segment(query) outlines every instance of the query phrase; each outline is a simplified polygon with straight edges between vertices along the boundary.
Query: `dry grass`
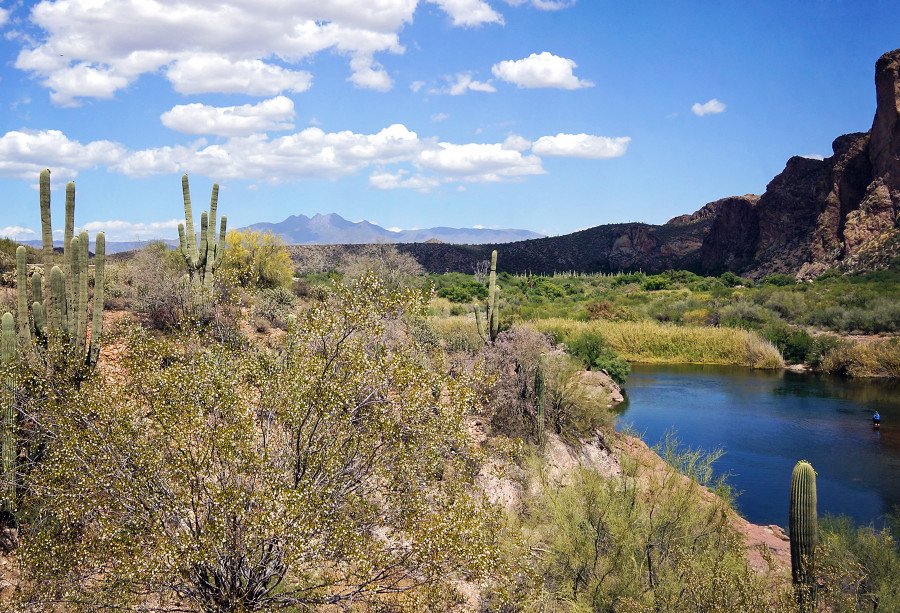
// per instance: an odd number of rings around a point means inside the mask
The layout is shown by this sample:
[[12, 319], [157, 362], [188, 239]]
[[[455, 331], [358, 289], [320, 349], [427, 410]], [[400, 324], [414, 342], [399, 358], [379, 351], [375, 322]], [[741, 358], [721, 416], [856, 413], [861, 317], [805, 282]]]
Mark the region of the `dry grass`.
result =
[[888, 341], [880, 342], [857, 343], [836, 348], [827, 353], [823, 358], [821, 364], [821, 369], [825, 372], [833, 374], [841, 374], [856, 377], [888, 377], [895, 378], [900, 377], [900, 341], [893, 339]]
[[756, 333], [734, 328], [718, 328], [695, 326], [679, 326], [652, 321], [622, 322], [601, 320], [584, 322], [556, 318], [536, 321], [532, 323], [538, 330], [554, 333], [559, 338], [571, 337], [591, 332], [600, 334], [616, 352], [629, 361], [638, 362], [698, 363], [743, 365], [755, 368], [783, 368], [784, 361], [776, 348]]

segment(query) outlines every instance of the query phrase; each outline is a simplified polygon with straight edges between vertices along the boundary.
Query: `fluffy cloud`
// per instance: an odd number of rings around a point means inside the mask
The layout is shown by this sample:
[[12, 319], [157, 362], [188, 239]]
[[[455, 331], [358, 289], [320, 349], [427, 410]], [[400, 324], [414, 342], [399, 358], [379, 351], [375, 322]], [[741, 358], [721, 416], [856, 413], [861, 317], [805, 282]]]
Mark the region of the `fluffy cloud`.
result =
[[0, 229], [0, 237], [14, 239], [23, 239], [27, 240], [38, 235], [37, 233], [31, 229], [19, 226], [7, 226], [7, 227]]
[[183, 220], [173, 219], [167, 221], [146, 223], [134, 223], [120, 220], [96, 221], [85, 224], [82, 229], [88, 230], [93, 236], [97, 232], [104, 232], [106, 239], [110, 241], [137, 241], [170, 236], [174, 236], [174, 231]]
[[77, 141], [71, 140], [58, 130], [28, 131], [9, 131], [0, 137], [0, 176], [35, 181], [41, 170], [49, 167], [67, 179], [75, 178], [78, 171], [100, 165], [114, 164], [126, 151], [121, 145], [107, 141], [96, 141], [83, 145]]
[[452, 17], [454, 25], [468, 27], [480, 25], [487, 23], [503, 23], [503, 19], [501, 15], [493, 10], [487, 3], [482, 0], [429, 0], [433, 3], [438, 5]]
[[560, 134], [553, 136], [544, 136], [538, 139], [531, 148], [533, 153], [540, 155], [574, 157], [592, 159], [604, 159], [618, 157], [624, 155], [630, 142], [630, 137], [622, 137], [614, 138], [584, 134]]
[[287, 130], [295, 127], [288, 121], [294, 118], [295, 113], [293, 101], [283, 95], [252, 105], [248, 104], [240, 106], [216, 107], [196, 103], [176, 106], [161, 115], [161, 122], [170, 129], [189, 134], [210, 134], [224, 136], [243, 136], [271, 130]]
[[527, 3], [536, 8], [543, 10], [558, 10], [570, 7], [575, 4], [576, 0], [503, 0], [508, 4], [512, 6], [517, 7]]
[[429, 90], [429, 93], [436, 94], [461, 95], [469, 91], [496, 92], [496, 89], [488, 82], [482, 82], [474, 80], [471, 73], [459, 73], [454, 76], [447, 76], [443, 79], [448, 83], [446, 87]]
[[504, 149], [516, 151], [526, 151], [532, 147], [532, 142], [519, 135], [511, 134], [504, 142], [502, 146]]
[[[32, 180], [48, 165], [65, 177], [74, 176], [79, 169], [97, 166], [132, 177], [191, 172], [219, 180], [237, 179], [275, 184], [308, 180], [335, 180], [371, 169], [369, 184], [376, 189], [402, 188], [429, 191], [446, 183], [484, 183], [523, 180], [526, 176], [545, 174], [540, 155], [567, 156], [600, 159], [623, 155], [630, 139], [564, 134], [539, 138], [535, 143], [513, 133], [502, 143], [449, 143], [421, 137], [397, 123], [375, 133], [327, 132], [315, 126], [274, 138], [255, 130], [270, 127], [293, 116], [293, 104], [285, 98], [276, 98], [254, 105], [220, 108], [196, 104], [177, 106], [163, 116], [166, 123], [178, 129], [208, 132], [226, 136], [225, 140], [211, 144], [203, 137], [193, 143], [131, 151], [116, 143], [97, 141], [83, 145], [56, 131], [32, 132], [9, 132], [0, 137], [0, 176]], [[133, 236], [157, 228], [121, 227]]]
[[[31, 10], [31, 21], [42, 30], [40, 37], [19, 53], [14, 65], [31, 73], [50, 89], [55, 104], [74, 105], [82, 98], [109, 98], [145, 73], [161, 73], [180, 93], [237, 92], [270, 97], [286, 91], [301, 92], [310, 87], [311, 74], [293, 67], [313, 55], [329, 49], [349, 58], [353, 85], [383, 91], [393, 86], [390, 76], [373, 58], [378, 53], [404, 53], [398, 34], [412, 19], [420, 0], [381, 0], [366, 2], [355, 0], [302, 0], [291, 3], [268, 2], [262, 7], [254, 0], [225, 0], [215, 3], [204, 0], [124, 0], [98, 3], [94, 0], [41, 0]], [[444, 10], [457, 26], [468, 27], [491, 23], [502, 24], [504, 19], [483, 0], [427, 0]], [[0, 23], [8, 17], [0, 9]]]
[[714, 98], [703, 104], [697, 103], [693, 104], [691, 108], [693, 113], [698, 116], [703, 116], [709, 114], [716, 114], [724, 112], [726, 108], [725, 104]]
[[572, 70], [578, 66], [573, 60], [557, 56], [545, 51], [539, 54], [534, 53], [525, 59], [503, 61], [492, 66], [492, 73], [496, 77], [524, 88], [536, 88], [545, 87], [567, 89], [576, 89], [594, 86], [590, 81], [577, 79]]
[[446, 177], [467, 182], [498, 182], [528, 175], [545, 174], [540, 158], [534, 155], [523, 156], [521, 152], [502, 148], [500, 144], [473, 144], [456, 145], [448, 143], [439, 143], [436, 148], [423, 150], [415, 161], [417, 166], [440, 174]]
[[0, 8], [0, 26], [3, 26], [8, 20], [9, 16], [9, 12], [1, 7]]
[[217, 92], [226, 93], [242, 93], [261, 96], [275, 95], [285, 91], [300, 92], [306, 91], [311, 85], [313, 75], [304, 71], [293, 71], [257, 60], [242, 60], [234, 62], [225, 57], [212, 54], [196, 54], [176, 60], [166, 71], [167, 77], [176, 91], [183, 94], [193, 94]]

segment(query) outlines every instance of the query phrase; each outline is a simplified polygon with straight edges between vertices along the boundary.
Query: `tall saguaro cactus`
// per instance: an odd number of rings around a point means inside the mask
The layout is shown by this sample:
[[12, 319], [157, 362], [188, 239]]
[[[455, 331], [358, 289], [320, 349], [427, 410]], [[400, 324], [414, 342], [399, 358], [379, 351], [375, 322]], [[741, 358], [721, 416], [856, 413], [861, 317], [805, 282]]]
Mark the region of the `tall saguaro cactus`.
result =
[[64, 271], [52, 264], [54, 256], [50, 208], [50, 170], [43, 170], [40, 175], [40, 201], [43, 245], [42, 254], [44, 273], [35, 273], [32, 278], [30, 302], [26, 250], [22, 245], [17, 250], [17, 325], [19, 341], [23, 348], [31, 346], [32, 339], [44, 346], [51, 331], [65, 335], [73, 347], [82, 352], [89, 366], [95, 365], [99, 355], [104, 295], [103, 289], [105, 265], [105, 235], [101, 232], [96, 235], [93, 313], [91, 329], [91, 343], [87, 344], [87, 319], [88, 307], [87, 292], [89, 272], [88, 231], [82, 231], [78, 237], [74, 237], [74, 182], [67, 184], [64, 235]]
[[496, 282], [497, 250], [492, 250], [491, 263], [489, 282], [489, 290], [486, 308], [486, 322], [483, 323], [477, 305], [475, 309], [476, 323], [479, 334], [486, 343], [489, 339], [492, 343], [496, 338], [499, 332], [499, 319], [498, 296], [499, 292]]
[[816, 601], [816, 582], [814, 572], [814, 562], [815, 550], [818, 544], [815, 471], [807, 461], [800, 461], [795, 465], [792, 475], [790, 495], [789, 527], [792, 573], [792, 577], [801, 611], [811, 611], [815, 609]]
[[[13, 393], [15, 380], [10, 376], [6, 376], [0, 388], [0, 469], [2, 469], [2, 484], [0, 484], [0, 501], [2, 501], [2, 510], [14, 515], [15, 507], [15, 494], [16, 486], [15, 476], [16, 454], [16, 417]], [[11, 313], [5, 313], [2, 317], [2, 337], [0, 337], [0, 364], [6, 364], [16, 356], [16, 334], [14, 318]]]
[[179, 236], [181, 249], [191, 278], [198, 278], [202, 285], [206, 287], [211, 287], [213, 274], [224, 256], [227, 220], [226, 216], [222, 216], [218, 240], [216, 238], [216, 213], [219, 187], [218, 183], [214, 183], [212, 190], [209, 215], [204, 210], [201, 215], [200, 243], [198, 247], [197, 238], [194, 229], [192, 208], [187, 174], [183, 174], [182, 179], [182, 186], [185, 215], [185, 224], [179, 224]]

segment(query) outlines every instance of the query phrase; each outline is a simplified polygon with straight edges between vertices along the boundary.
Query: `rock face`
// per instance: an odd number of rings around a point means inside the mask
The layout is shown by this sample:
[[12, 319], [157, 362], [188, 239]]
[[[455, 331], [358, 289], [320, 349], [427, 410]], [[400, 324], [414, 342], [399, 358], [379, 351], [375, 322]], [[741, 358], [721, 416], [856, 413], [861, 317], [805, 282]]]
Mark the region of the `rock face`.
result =
[[[705, 205], [693, 214], [677, 216], [662, 226], [634, 223], [599, 226], [564, 236], [497, 244], [474, 245], [409, 243], [397, 246], [401, 251], [412, 254], [428, 272], [471, 272], [497, 248], [500, 252], [500, 267], [503, 272], [541, 274], [570, 271], [594, 273], [639, 270], [650, 273], [673, 269], [686, 269], [711, 275], [729, 271], [756, 278], [776, 271], [811, 279], [832, 266], [854, 271], [884, 267], [900, 256], [900, 114], [900, 49], [885, 54], [876, 62], [876, 112], [870, 132], [842, 135], [833, 141], [833, 154], [825, 160], [791, 157], [782, 172], [769, 183], [763, 196], [748, 195], [725, 198]], [[294, 259], [316, 255], [297, 252]], [[350, 244], [337, 250], [353, 250]]]
[[[875, 267], [888, 262], [893, 255], [872, 247], [873, 243], [891, 245], [900, 206], [900, 49], [885, 54], [877, 61], [875, 74], [877, 108], [870, 132], [842, 135], [833, 142], [833, 155], [824, 160], [792, 157], [783, 172], [773, 179], [756, 202], [735, 198], [718, 207], [714, 220], [701, 249], [701, 268], [705, 273], [729, 270], [756, 277], [773, 272], [796, 274], [803, 279], [813, 277], [830, 267], [856, 268]], [[860, 254], [882, 251], [881, 262], [871, 259], [861, 260]]]

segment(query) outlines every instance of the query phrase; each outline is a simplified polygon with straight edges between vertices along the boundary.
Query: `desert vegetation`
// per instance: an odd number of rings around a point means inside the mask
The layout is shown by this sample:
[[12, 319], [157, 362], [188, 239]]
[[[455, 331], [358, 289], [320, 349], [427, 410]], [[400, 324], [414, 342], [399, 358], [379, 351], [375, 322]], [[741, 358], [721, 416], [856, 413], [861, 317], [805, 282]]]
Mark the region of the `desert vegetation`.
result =
[[[0, 241], [0, 265], [4, 266], [2, 384], [2, 509], [0, 513], [0, 601], [8, 611], [305, 611], [795, 611], [799, 605], [788, 568], [765, 553], [763, 566], [751, 566], [725, 481], [714, 478], [715, 452], [683, 448], [673, 437], [655, 451], [616, 429], [612, 393], [628, 377], [629, 361], [711, 362], [777, 369], [800, 333], [808, 334], [825, 370], [863, 362], [890, 363], [889, 356], [841, 355], [861, 349], [823, 340], [841, 331], [810, 319], [856, 286], [860, 305], [880, 304], [893, 290], [880, 277], [861, 279], [829, 275], [806, 288], [776, 276], [757, 284], [729, 275], [706, 279], [687, 273], [517, 277], [502, 273], [502, 256], [470, 275], [426, 276], [415, 261], [389, 245], [374, 245], [332, 265], [295, 270], [284, 246], [272, 234], [216, 230], [215, 211], [204, 212], [195, 238], [186, 176], [183, 183], [186, 226], [178, 250], [157, 241], [124, 258], [86, 257], [87, 239], [66, 237], [72, 251], [59, 254]], [[897, 605], [897, 520], [877, 530], [828, 517], [820, 521], [813, 574], [821, 584], [816, 601], [834, 611], [890, 610]], [[873, 353], [896, 345], [865, 345]]]

